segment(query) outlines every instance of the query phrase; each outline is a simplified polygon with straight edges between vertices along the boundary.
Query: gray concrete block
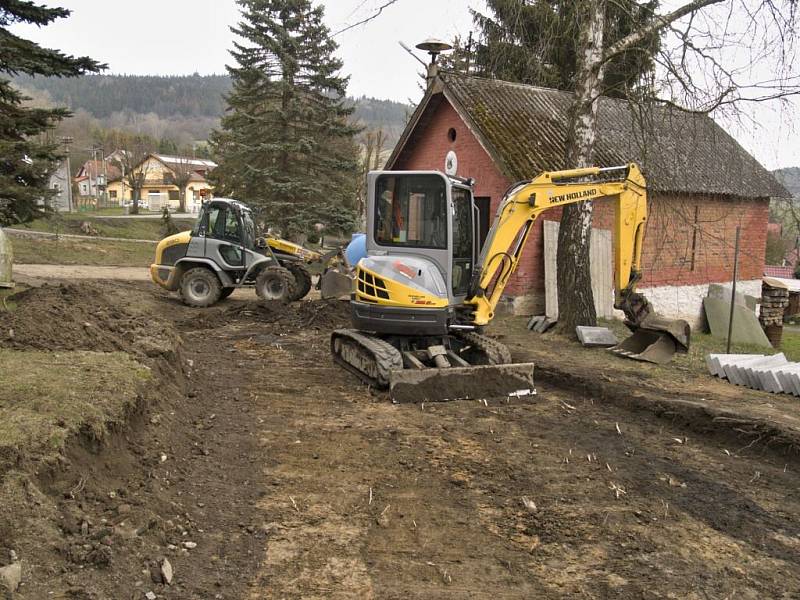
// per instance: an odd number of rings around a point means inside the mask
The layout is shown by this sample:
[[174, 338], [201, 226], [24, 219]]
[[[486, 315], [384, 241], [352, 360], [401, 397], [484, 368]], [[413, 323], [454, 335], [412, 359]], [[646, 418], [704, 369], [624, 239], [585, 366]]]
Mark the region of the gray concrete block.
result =
[[617, 337], [608, 328], [602, 327], [576, 326], [576, 334], [583, 346], [590, 347], [611, 347], [615, 346], [619, 343]]
[[784, 365], [773, 368], [773, 372], [777, 377], [779, 381], [784, 393], [795, 395], [795, 389], [790, 376], [786, 371], [788, 365]]
[[758, 389], [772, 393], [780, 393], [785, 392], [779, 377], [774, 371], [778, 366], [765, 367], [754, 371], [758, 381], [758, 385], [753, 387], [753, 389]]
[[706, 363], [710, 373], [713, 375], [723, 378], [727, 377], [724, 369], [724, 365], [738, 361], [753, 358], [763, 357], [763, 354], [717, 354], [713, 353], [706, 356]]
[[544, 315], [536, 315], [532, 316], [528, 322], [527, 327], [528, 330], [533, 330], [540, 322], [546, 318]]
[[788, 363], [788, 364], [777, 367], [774, 370], [780, 381], [785, 392], [790, 393], [796, 396], [800, 396], [800, 364], [796, 363]]
[[[728, 302], [730, 302], [732, 292], [732, 288], [730, 284], [725, 284], [711, 283], [709, 286], [707, 296]], [[741, 306], [747, 307], [745, 296], [738, 291], [735, 296], [735, 303]]]
[[767, 357], [762, 355], [762, 356], [747, 358], [736, 358], [728, 362], [724, 366], [724, 370], [730, 382], [736, 385], [748, 385], [749, 381], [744, 371], [744, 367], [751, 363], [754, 363]]
[[758, 359], [754, 359], [740, 364], [741, 368], [748, 383], [748, 387], [755, 389], [760, 389], [777, 393], [783, 391], [777, 376], [770, 371], [771, 368], [787, 364], [788, 362], [784, 354], [780, 353], [778, 354]]
[[544, 333], [556, 325], [557, 321], [548, 317], [546, 317], [534, 327], [534, 331], [540, 333]]
[[[771, 349], [771, 345], [754, 312], [747, 307], [736, 304], [734, 308], [734, 323], [732, 335], [733, 343], [749, 344]], [[706, 296], [703, 301], [706, 317], [713, 336], [722, 339], [727, 339], [728, 326], [730, 314], [730, 301]]]

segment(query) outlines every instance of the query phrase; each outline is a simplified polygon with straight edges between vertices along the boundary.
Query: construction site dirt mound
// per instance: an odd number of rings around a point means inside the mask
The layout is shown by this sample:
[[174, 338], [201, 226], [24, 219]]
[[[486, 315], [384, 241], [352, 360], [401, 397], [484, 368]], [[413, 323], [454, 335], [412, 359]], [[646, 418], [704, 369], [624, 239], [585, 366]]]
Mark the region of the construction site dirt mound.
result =
[[234, 322], [252, 322], [261, 325], [272, 325], [276, 328], [286, 332], [305, 329], [324, 330], [346, 327], [350, 324], [349, 302], [337, 300], [311, 300], [290, 303], [255, 301], [229, 301], [209, 310], [195, 312], [189, 317], [181, 321], [181, 325], [202, 329], [219, 327]]
[[48, 285], [23, 291], [10, 298], [16, 308], [10, 312], [0, 313], [0, 347], [19, 350], [83, 350], [105, 352], [124, 351], [139, 357], [171, 357], [180, 344], [173, 327], [131, 300], [125, 290], [108, 283], [94, 283]]

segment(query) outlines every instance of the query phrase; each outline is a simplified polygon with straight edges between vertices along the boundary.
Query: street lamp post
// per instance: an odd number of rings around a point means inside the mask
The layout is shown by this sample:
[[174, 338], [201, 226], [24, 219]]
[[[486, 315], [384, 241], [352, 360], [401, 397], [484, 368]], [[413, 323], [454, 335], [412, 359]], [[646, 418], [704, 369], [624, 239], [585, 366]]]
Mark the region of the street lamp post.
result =
[[65, 136], [60, 139], [65, 148], [65, 157], [67, 177], [66, 185], [67, 189], [67, 202], [68, 212], [74, 212], [72, 188], [72, 178], [70, 162], [70, 144], [74, 142], [74, 138], [70, 136]]

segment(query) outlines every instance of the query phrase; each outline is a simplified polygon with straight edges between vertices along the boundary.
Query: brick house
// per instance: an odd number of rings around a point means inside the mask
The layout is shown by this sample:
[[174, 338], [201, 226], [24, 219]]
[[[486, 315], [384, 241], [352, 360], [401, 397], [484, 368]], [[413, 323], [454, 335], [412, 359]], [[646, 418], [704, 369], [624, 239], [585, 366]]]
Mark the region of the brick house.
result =
[[[697, 321], [709, 282], [731, 281], [736, 227], [741, 225], [740, 284], [744, 292], [760, 296], [770, 198], [790, 195], [775, 178], [709, 117], [661, 105], [644, 112], [623, 100], [601, 98], [599, 109], [599, 133], [596, 145], [596, 163], [602, 167], [637, 162], [643, 169], [648, 182], [650, 212], [643, 253], [643, 280], [639, 286], [663, 314]], [[532, 178], [542, 171], [564, 168], [567, 123], [572, 94], [562, 91], [441, 72], [431, 83], [385, 166], [392, 170], [430, 169], [444, 171], [447, 154], [454, 151], [460, 176], [476, 178], [475, 195], [485, 232], [506, 189], [514, 182]], [[521, 314], [544, 312], [543, 220], [559, 220], [561, 211], [546, 212], [535, 226], [519, 267], [506, 289], [505, 305]], [[613, 230], [613, 205], [602, 200], [595, 203], [594, 227]]]

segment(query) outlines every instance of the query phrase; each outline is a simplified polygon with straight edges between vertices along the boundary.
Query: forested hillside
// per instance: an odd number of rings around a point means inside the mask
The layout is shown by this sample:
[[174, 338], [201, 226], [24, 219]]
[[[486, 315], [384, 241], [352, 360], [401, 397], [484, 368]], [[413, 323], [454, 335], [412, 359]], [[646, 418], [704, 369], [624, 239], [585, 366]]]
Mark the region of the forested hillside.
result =
[[[98, 121], [98, 125], [113, 128], [144, 128], [149, 135], [160, 138], [166, 131], [173, 130], [179, 143], [186, 143], [188, 138], [204, 139], [215, 125], [225, 109], [224, 95], [230, 91], [231, 81], [227, 75], [183, 76], [99, 75], [70, 79], [19, 76], [13, 81], [38, 103], [66, 106], [77, 113], [84, 112]], [[384, 129], [392, 145], [404, 126], [411, 108], [403, 103], [362, 97], [350, 100], [356, 105], [355, 119], [367, 129]]]
[[795, 198], [800, 197], [800, 167], [790, 167], [773, 171], [774, 175]]

